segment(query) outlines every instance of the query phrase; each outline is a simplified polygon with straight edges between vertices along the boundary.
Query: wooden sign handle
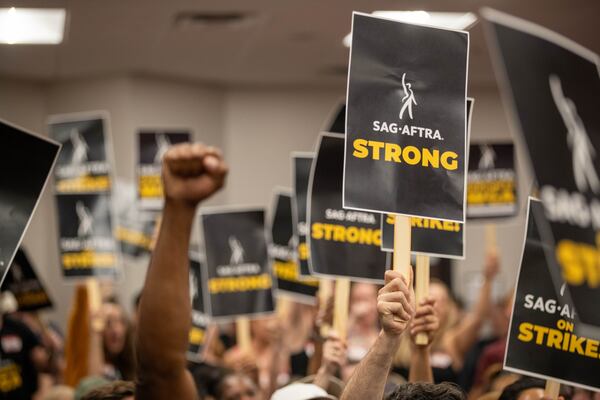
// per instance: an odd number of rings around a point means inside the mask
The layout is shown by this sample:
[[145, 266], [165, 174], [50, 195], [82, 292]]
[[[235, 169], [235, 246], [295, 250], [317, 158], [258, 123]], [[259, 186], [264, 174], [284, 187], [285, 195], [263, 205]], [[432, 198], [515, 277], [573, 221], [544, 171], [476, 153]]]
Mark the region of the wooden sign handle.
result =
[[[318, 293], [319, 299], [319, 304], [322, 309], [324, 309], [328, 306], [328, 302], [333, 293], [333, 282], [331, 279], [321, 278], [319, 281], [319, 289]], [[331, 328], [330, 323], [323, 323], [320, 328], [320, 333], [321, 337], [327, 337]]]
[[558, 398], [560, 391], [560, 383], [554, 380], [548, 380], [546, 381], [545, 392], [545, 396], [550, 398], [550, 399], [554, 400], [558, 399]]
[[250, 324], [248, 317], [238, 317], [236, 321], [236, 332], [237, 344], [242, 351], [246, 353], [251, 353], [252, 351]]
[[88, 296], [89, 308], [92, 314], [94, 314], [99, 311], [102, 305], [102, 299], [100, 287], [98, 280], [95, 278], [88, 278], [85, 283], [87, 288]]
[[334, 303], [334, 309], [333, 328], [343, 342], [347, 339], [349, 305], [350, 289], [350, 283], [349, 279], [341, 278], [336, 280]]
[[394, 240], [393, 263], [393, 270], [400, 272], [403, 276], [408, 277], [410, 276], [411, 260], [411, 228], [410, 217], [398, 215], [395, 215], [394, 222]]
[[[415, 284], [416, 286], [415, 293], [417, 308], [421, 301], [427, 297], [429, 293], [430, 275], [430, 257], [426, 255], [416, 255], [416, 272]], [[423, 332], [416, 334], [415, 343], [420, 346], [426, 346], [429, 342], [427, 334]]]
[[487, 251], [491, 251], [496, 252], [498, 247], [497, 242], [497, 238], [496, 225], [494, 224], [489, 223], [485, 225], [485, 246]]

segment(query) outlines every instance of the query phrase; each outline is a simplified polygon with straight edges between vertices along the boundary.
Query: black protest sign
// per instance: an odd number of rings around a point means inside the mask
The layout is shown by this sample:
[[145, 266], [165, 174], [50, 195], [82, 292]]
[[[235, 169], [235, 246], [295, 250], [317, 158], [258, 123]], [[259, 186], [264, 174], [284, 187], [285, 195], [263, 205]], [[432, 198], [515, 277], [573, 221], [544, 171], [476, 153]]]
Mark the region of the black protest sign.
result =
[[138, 133], [138, 160], [137, 169], [137, 190], [140, 207], [144, 209], [158, 210], [162, 209], [163, 201], [163, 190], [161, 176], [162, 158], [170, 146], [180, 143], [189, 142], [191, 137], [189, 132], [181, 131], [151, 131], [143, 130]]
[[277, 280], [277, 288], [278, 294], [291, 297], [297, 301], [310, 304], [314, 304], [316, 300], [316, 292], [318, 288], [318, 280], [308, 277], [300, 277], [299, 264], [295, 261], [294, 248], [294, 240], [292, 218], [292, 198], [289, 192], [279, 190], [274, 193], [274, 197], [270, 228], [270, 238], [269, 249], [270, 257], [273, 261], [273, 273]]
[[530, 198], [528, 213], [527, 232], [521, 264], [518, 275], [516, 293], [509, 333], [505, 363], [505, 369], [526, 375], [555, 380], [571, 385], [583, 386], [595, 390], [600, 389], [600, 362], [600, 330], [589, 331], [578, 322], [573, 305], [566, 297], [562, 288], [556, 289], [553, 275], [558, 275], [556, 265], [554, 249], [543, 241], [540, 234], [540, 222], [545, 218], [542, 204]]
[[49, 121], [49, 129], [51, 137], [63, 145], [58, 158], [55, 170], [55, 191], [60, 194], [67, 193], [81, 193], [108, 192], [111, 188], [111, 168], [106, 131], [107, 127], [107, 120], [102, 116], [52, 116]]
[[116, 239], [118, 240], [122, 254], [135, 258], [151, 253], [151, 245], [153, 240], [153, 236], [157, 221], [157, 217], [153, 215], [147, 215], [143, 213], [135, 213], [130, 216], [119, 217], [115, 233]]
[[342, 185], [344, 146], [344, 136], [335, 134], [322, 134], [317, 145], [318, 151], [314, 163], [309, 186], [309, 202], [308, 213], [310, 230], [309, 235], [309, 264], [312, 274], [333, 277], [344, 277], [356, 280], [368, 280], [381, 282], [384, 276], [386, 255], [380, 249], [381, 241], [380, 214], [342, 209]]
[[480, 143], [482, 144], [470, 144], [467, 192], [467, 217], [471, 219], [480, 218], [510, 217], [515, 215], [518, 210], [516, 170], [514, 159], [514, 145], [510, 143]]
[[466, 174], [466, 92], [469, 33], [404, 23], [354, 13], [347, 98], [346, 141], [344, 180], [344, 208], [358, 209], [464, 222]]
[[15, 296], [18, 306], [18, 310], [24, 312], [41, 310], [42, 309], [52, 308], [53, 304], [44, 286], [38, 277], [24, 250], [19, 249], [13, 261], [9, 271], [5, 279], [2, 284], [2, 290], [8, 290]]
[[554, 246], [562, 275], [567, 284], [565, 295], [571, 298], [582, 323], [600, 327], [600, 314], [597, 309], [600, 299], [600, 253], [598, 249], [600, 228], [600, 157], [596, 156], [600, 148], [600, 114], [597, 109], [600, 102], [600, 81], [598, 56], [561, 36], [538, 26], [488, 9], [484, 14], [489, 21], [486, 25], [494, 44], [496, 65], [511, 110], [520, 134], [524, 140], [539, 188], [539, 194], [544, 206], [545, 218], [539, 227], [544, 242]]
[[61, 255], [61, 262], [64, 277], [116, 276], [119, 263], [118, 248], [117, 243], [113, 235], [113, 224], [111, 218], [111, 196], [106, 193], [91, 194], [61, 195], [56, 196], [59, 222], [59, 247]]
[[274, 311], [273, 282], [268, 256], [264, 220], [265, 214], [263, 209], [241, 210], [201, 211], [201, 221], [206, 258], [205, 279], [207, 283], [206, 304], [210, 315], [214, 318], [234, 318], [239, 316], [269, 313]]
[[[411, 217], [411, 253], [425, 255], [442, 258], [463, 259], [465, 255], [464, 224], [448, 221]], [[394, 215], [384, 214], [381, 222], [382, 228], [382, 240], [381, 249], [388, 252], [392, 252], [394, 244]]]
[[0, 284], [3, 279], [21, 242], [47, 181], [60, 148], [58, 144], [32, 134], [0, 120], [0, 146], [3, 150], [3, 154], [0, 158]]
[[292, 175], [294, 196], [292, 207], [292, 215], [297, 246], [296, 259], [300, 268], [300, 275], [306, 277], [310, 276], [308, 262], [309, 250], [308, 252], [307, 241], [307, 195], [311, 167], [314, 157], [314, 153], [294, 153], [292, 156]]
[[201, 361], [201, 354], [207, 339], [207, 331], [210, 321], [208, 316], [205, 311], [203, 296], [204, 289], [202, 278], [202, 272], [203, 265], [197, 255], [190, 255], [189, 286], [191, 305], [192, 306], [191, 327], [189, 333], [189, 343], [187, 351], [187, 356], [188, 360], [196, 362]]

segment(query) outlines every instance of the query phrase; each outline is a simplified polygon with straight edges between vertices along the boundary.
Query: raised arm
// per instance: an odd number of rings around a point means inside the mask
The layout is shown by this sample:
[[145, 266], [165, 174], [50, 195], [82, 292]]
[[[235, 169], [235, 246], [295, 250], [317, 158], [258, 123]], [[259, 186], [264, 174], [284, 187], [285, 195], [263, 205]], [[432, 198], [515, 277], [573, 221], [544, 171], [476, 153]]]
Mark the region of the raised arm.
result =
[[382, 328], [378, 338], [366, 357], [360, 362], [342, 393], [341, 400], [359, 400], [370, 399], [377, 400], [382, 399], [385, 386], [394, 355], [399, 347], [402, 333], [407, 329], [414, 313], [414, 294], [411, 283], [412, 277], [408, 281], [396, 271], [387, 271], [385, 275], [386, 285], [379, 291], [377, 308]]
[[165, 195], [165, 204], [161, 226], [142, 293], [139, 311], [139, 323], [136, 346], [138, 361], [136, 398], [147, 400], [158, 399], [174, 399], [189, 400], [198, 398], [193, 380], [186, 368], [186, 351], [190, 326], [191, 308], [189, 296], [189, 263], [188, 256], [189, 242], [196, 206], [203, 200], [209, 197], [223, 186], [227, 170], [221, 154], [217, 149], [199, 144], [182, 144], [172, 147], [165, 155], [163, 161], [163, 180]]

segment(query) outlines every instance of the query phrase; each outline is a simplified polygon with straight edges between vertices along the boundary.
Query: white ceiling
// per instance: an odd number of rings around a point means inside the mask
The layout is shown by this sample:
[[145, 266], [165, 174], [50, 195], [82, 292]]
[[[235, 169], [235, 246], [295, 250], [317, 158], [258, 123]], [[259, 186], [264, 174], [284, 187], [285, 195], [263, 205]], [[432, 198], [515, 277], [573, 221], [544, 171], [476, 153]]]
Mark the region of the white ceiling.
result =
[[[68, 24], [65, 42], [58, 46], [20, 46], [0, 45], [0, 76], [41, 81], [50, 81], [100, 76], [110, 74], [140, 74], [228, 85], [294, 85], [339, 86], [344, 85], [348, 52], [340, 43], [350, 29], [351, 12], [355, 10], [367, 12], [378, 10], [478, 11], [482, 6], [489, 6], [536, 22], [565, 35], [600, 54], [600, 29], [598, 25], [600, 1], [594, 0], [394, 0], [187, 0], [88, 0], [38, 1], [22, 0], [10, 2], [0, 0], [1, 6], [64, 7], [68, 9]], [[481, 24], [477, 24], [471, 31], [470, 84], [478, 86], [492, 85], [494, 81]], [[176, 26], [175, 17], [179, 12], [198, 12], [242, 11], [251, 14], [250, 20], [240, 26]]]

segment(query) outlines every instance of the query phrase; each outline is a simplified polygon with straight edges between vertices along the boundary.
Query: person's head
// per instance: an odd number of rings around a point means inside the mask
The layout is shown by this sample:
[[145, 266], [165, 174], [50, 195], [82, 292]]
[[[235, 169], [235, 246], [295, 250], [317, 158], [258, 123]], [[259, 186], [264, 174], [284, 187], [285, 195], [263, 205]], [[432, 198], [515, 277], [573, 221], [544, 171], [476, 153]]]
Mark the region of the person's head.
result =
[[270, 400], [335, 400], [336, 397], [329, 394], [322, 388], [314, 384], [302, 383], [292, 383], [274, 392]]
[[[544, 395], [545, 381], [536, 378], [524, 377], [505, 388], [499, 398], [499, 400], [539, 400], [543, 399]], [[571, 399], [563, 385], [561, 388], [561, 395], [558, 399], [566, 400]]]
[[421, 382], [417, 383], [408, 383], [397, 386], [394, 391], [389, 394], [386, 398], [386, 400], [466, 400], [466, 396], [462, 389], [456, 385], [451, 383], [445, 382], [438, 384]]
[[135, 386], [132, 382], [116, 381], [92, 390], [84, 395], [80, 400], [134, 400]]
[[259, 389], [252, 379], [250, 379], [247, 375], [240, 373], [229, 373], [224, 375], [218, 384], [216, 390], [216, 400], [257, 400], [261, 398]]
[[354, 321], [365, 326], [376, 326], [378, 320], [377, 305], [378, 288], [376, 285], [367, 283], [354, 283], [351, 288], [350, 303], [350, 313]]
[[510, 292], [500, 299], [495, 306], [492, 315], [492, 320], [494, 332], [498, 337], [505, 337], [508, 333], [509, 325], [512, 312], [514, 292], [510, 290]]
[[443, 326], [448, 319], [453, 304], [451, 295], [449, 289], [446, 284], [441, 281], [436, 279], [432, 279], [430, 285], [429, 296], [436, 301], [434, 307], [437, 315], [440, 320], [440, 326]]
[[63, 385], [59, 385], [53, 387], [49, 389], [43, 397], [42, 400], [73, 400], [75, 395], [74, 393], [74, 389], [68, 386]]
[[102, 305], [105, 318], [105, 325], [103, 333], [103, 344], [105, 359], [119, 370], [125, 379], [133, 379], [133, 375], [135, 367], [134, 362], [132, 324], [128, 319], [123, 308], [115, 302], [109, 302]]

